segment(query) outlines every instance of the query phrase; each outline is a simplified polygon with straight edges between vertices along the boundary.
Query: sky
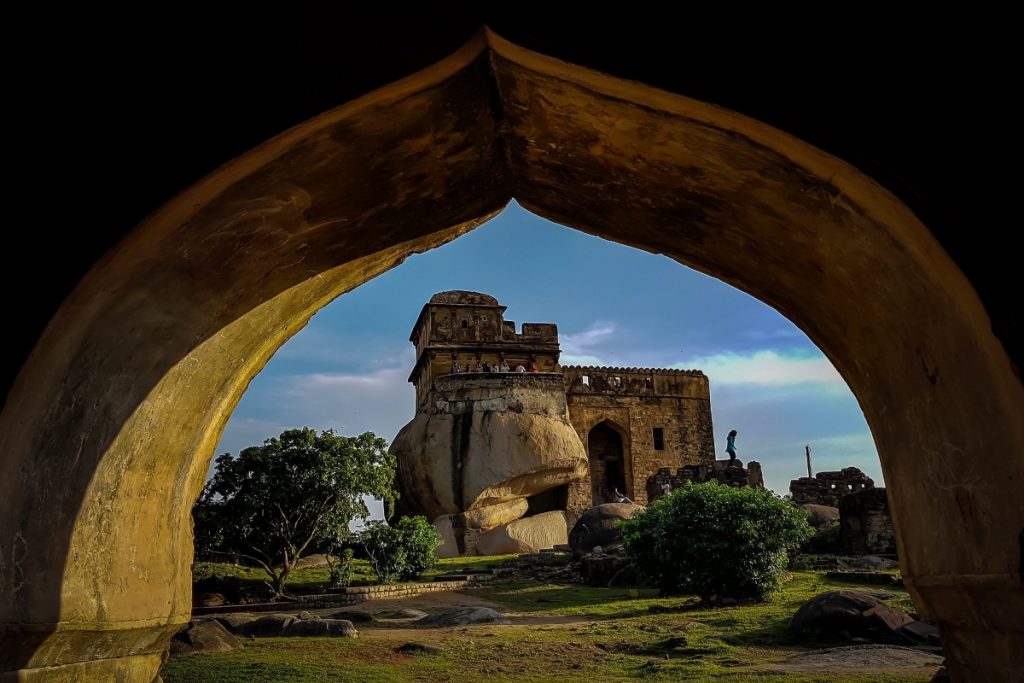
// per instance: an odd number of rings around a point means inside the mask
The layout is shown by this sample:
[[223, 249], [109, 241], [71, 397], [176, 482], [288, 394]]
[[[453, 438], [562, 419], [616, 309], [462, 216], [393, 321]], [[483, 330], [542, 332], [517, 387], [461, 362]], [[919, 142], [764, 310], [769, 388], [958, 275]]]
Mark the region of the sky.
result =
[[503, 213], [472, 232], [440, 248], [408, 258], [405, 263], [337, 299], [314, 316], [307, 327], [285, 344], [253, 381], [228, 422], [216, 452], [237, 452], [290, 428], [306, 426], [350, 436], [370, 431], [390, 441], [414, 414], [414, 389], [407, 381], [415, 353], [408, 336], [421, 308], [435, 292], [457, 289], [485, 292], [507, 307], [505, 320], [558, 324], [563, 364], [700, 369], [709, 377], [716, 455], [723, 460], [726, 434], [736, 428], [738, 458], [761, 462], [767, 487], [781, 495], [787, 493], [789, 480], [806, 474], [804, 446], [810, 444], [815, 472], [857, 466], [882, 486], [879, 459], [869, 430], [854, 396], [826, 357], [794, 324], [766, 304], [722, 282], [661, 256], [611, 242], [547, 221], [512, 203]]

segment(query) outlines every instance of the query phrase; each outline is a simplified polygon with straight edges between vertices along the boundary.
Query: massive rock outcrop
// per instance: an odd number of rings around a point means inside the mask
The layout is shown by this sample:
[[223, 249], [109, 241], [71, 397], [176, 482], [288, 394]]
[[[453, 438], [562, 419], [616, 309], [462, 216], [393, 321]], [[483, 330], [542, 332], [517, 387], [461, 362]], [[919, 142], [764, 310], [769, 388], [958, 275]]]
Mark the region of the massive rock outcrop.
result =
[[398, 458], [400, 499], [398, 514], [422, 514], [435, 521], [444, 541], [440, 550], [442, 555], [473, 554], [476, 536], [481, 532], [511, 523], [530, 512], [545, 512], [531, 508], [529, 499], [587, 476], [587, 461], [583, 444], [568, 419], [562, 376], [552, 373], [476, 373], [464, 375], [454, 374], [435, 378], [432, 399], [398, 435], [390, 447]]

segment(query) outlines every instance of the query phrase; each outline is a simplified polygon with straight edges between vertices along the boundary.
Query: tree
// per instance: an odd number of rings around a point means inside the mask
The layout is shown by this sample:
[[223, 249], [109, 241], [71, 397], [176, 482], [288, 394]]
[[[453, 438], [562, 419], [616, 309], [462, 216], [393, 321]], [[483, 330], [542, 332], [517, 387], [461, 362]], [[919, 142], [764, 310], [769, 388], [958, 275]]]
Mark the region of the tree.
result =
[[439, 535], [433, 526], [424, 516], [403, 517], [391, 526], [382, 521], [372, 522], [361, 532], [360, 539], [366, 551], [372, 568], [377, 575], [381, 583], [387, 584], [399, 580], [410, 580], [416, 578], [436, 564], [436, 550], [439, 540]]
[[263, 445], [246, 448], [235, 457], [228, 452], [217, 457], [215, 474], [204, 488], [193, 514], [197, 552], [227, 552], [256, 563], [269, 575], [268, 584], [276, 596], [283, 595], [286, 578], [303, 554], [321, 548], [335, 548], [348, 534], [348, 525], [355, 518], [366, 518], [370, 514], [362, 497], [371, 496], [384, 500], [386, 508], [391, 508], [397, 495], [393, 488], [396, 466], [395, 457], [387, 452], [387, 443], [369, 432], [356, 437], [339, 436], [329, 430], [318, 434], [312, 428], [285, 430], [279, 437], [266, 440]]
[[763, 599], [778, 586], [787, 561], [787, 550], [796, 547], [813, 533], [804, 511], [762, 489], [730, 487], [711, 482], [677, 489], [623, 523], [622, 534], [624, 548], [640, 572], [655, 582], [665, 594], [693, 593], [706, 599], [713, 595]]

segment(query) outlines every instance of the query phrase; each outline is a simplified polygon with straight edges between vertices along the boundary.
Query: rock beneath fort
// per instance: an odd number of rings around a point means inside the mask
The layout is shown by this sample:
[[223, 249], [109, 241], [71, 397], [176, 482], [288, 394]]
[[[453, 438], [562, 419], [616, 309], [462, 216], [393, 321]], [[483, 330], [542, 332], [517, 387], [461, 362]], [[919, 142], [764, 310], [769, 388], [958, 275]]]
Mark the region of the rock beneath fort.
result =
[[624, 520], [629, 519], [639, 510], [645, 509], [643, 506], [629, 503], [608, 503], [593, 507], [584, 512], [574, 526], [568, 538], [569, 544], [575, 557], [580, 557], [598, 546], [608, 546], [619, 542], [621, 537], [620, 525]]
[[483, 530], [488, 530], [516, 520], [522, 517], [527, 513], [529, 505], [525, 497], [514, 500], [481, 507], [468, 510], [461, 515], [466, 526]]
[[458, 544], [458, 538], [454, 528], [454, 523], [457, 515], [442, 515], [433, 520], [433, 525], [439, 537], [439, 541], [435, 551], [437, 558], [448, 558], [457, 557], [463, 554], [459, 549]]
[[290, 624], [282, 634], [287, 637], [321, 637], [328, 636], [353, 638], [357, 637], [358, 633], [351, 621], [343, 619], [319, 619], [297, 620]]
[[568, 540], [566, 514], [562, 511], [551, 511], [518, 520], [481, 534], [477, 546], [480, 555], [490, 555], [532, 553], [562, 544], [566, 544]]
[[[485, 399], [487, 388], [481, 388], [479, 405], [494, 409], [457, 415], [447, 414], [443, 405], [437, 413], [419, 413], [397, 436], [391, 447], [399, 462], [399, 479], [405, 506], [431, 519], [504, 503], [520, 507], [525, 498], [587, 477], [587, 462], [582, 443], [565, 415], [564, 394], [559, 384], [552, 387], [550, 412], [540, 405], [532, 405], [533, 413], [515, 412], [504, 398], [496, 399], [501, 405]], [[544, 403], [543, 392], [534, 392], [535, 403]], [[556, 404], [558, 397], [562, 402], [560, 415]], [[503, 508], [506, 515], [515, 507]], [[493, 517], [484, 511], [480, 517]]]
[[815, 504], [803, 504], [798, 507], [810, 513], [809, 524], [817, 530], [821, 530], [828, 527], [839, 523], [839, 509], [835, 507]]
[[489, 608], [471, 608], [448, 609], [422, 618], [413, 623], [417, 626], [424, 627], [446, 627], [481, 624], [504, 624], [509, 622], [494, 610]]
[[176, 634], [170, 642], [170, 656], [183, 656], [200, 653], [229, 651], [242, 647], [242, 643], [218, 621], [213, 619], [192, 620], [186, 629]]
[[465, 554], [465, 549], [460, 550], [458, 529], [488, 530], [519, 519], [528, 511], [529, 505], [524, 497], [515, 500], [477, 508], [460, 514], [440, 516], [432, 522], [440, 538], [436, 553], [439, 558], [456, 557]]

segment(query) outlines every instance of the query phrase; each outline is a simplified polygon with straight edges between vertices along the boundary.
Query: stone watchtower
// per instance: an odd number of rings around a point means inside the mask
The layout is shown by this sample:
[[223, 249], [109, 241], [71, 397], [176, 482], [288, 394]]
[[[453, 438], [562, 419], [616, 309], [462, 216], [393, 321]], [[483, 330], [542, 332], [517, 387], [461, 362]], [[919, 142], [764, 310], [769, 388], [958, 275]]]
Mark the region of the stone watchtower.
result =
[[409, 339], [416, 347], [416, 361], [408, 380], [416, 386], [416, 417], [400, 431], [390, 447], [398, 458], [399, 514], [423, 514], [433, 521], [443, 538], [441, 556], [527, 552], [567, 542], [567, 528], [588, 507], [611, 501], [615, 489], [642, 505], [647, 502], [648, 480], [661, 469], [714, 463], [708, 379], [702, 372], [689, 370], [586, 367], [560, 367], [557, 326], [553, 324], [524, 323], [517, 334], [515, 323], [504, 319], [505, 308], [494, 297], [476, 292], [450, 291], [434, 295], [418, 316]]
[[566, 497], [569, 483], [582, 480], [587, 474], [585, 448], [569, 421], [562, 375], [558, 371], [557, 327], [552, 324], [524, 324], [518, 334], [513, 322], [503, 320], [504, 309], [493, 297], [475, 292], [453, 291], [436, 294], [422, 310], [409, 337], [416, 347], [417, 360], [409, 379], [416, 387], [416, 416], [394, 439], [391, 448], [398, 458], [399, 514], [425, 514], [436, 526], [444, 539], [438, 551], [441, 556], [524, 552], [567, 542]]

